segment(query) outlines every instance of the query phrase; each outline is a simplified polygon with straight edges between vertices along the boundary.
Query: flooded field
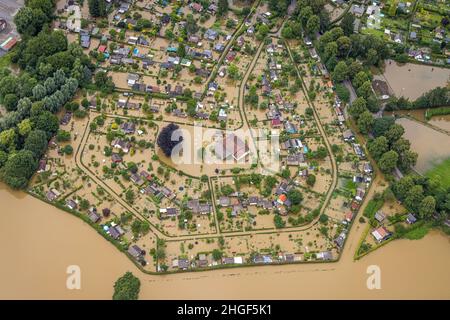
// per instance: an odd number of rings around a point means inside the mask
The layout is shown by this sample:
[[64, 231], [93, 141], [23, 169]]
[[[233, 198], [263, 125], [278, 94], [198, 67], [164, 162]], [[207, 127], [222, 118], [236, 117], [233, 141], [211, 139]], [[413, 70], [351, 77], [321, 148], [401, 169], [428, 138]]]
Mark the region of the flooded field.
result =
[[398, 110], [396, 111], [391, 113], [390, 115], [405, 115], [410, 116], [420, 121], [425, 122], [433, 126], [447, 131], [450, 133], [450, 115], [441, 115], [432, 117], [429, 121], [425, 117], [425, 115], [426, 109], [417, 109], [415, 110]]
[[396, 121], [405, 128], [405, 138], [411, 141], [411, 149], [418, 153], [418, 159], [415, 168], [419, 173], [424, 173], [435, 165], [441, 162], [450, 156], [450, 136], [412, 120], [405, 118], [401, 118]]
[[[11, 192], [1, 185], [0, 190], [3, 222], [0, 226], [3, 259], [0, 268], [0, 299], [18, 298], [63, 299], [111, 299], [114, 280], [128, 270], [139, 276], [142, 282], [141, 299], [165, 299], [169, 298], [190, 299], [202, 298], [245, 299], [266, 298], [270, 299], [333, 298], [388, 299], [401, 298], [450, 299], [450, 276], [448, 272], [450, 265], [449, 239], [436, 231], [419, 241], [397, 240], [357, 262], [352, 262], [353, 251], [357, 244], [361, 230], [357, 228], [349, 237], [343, 256], [339, 263], [260, 267], [255, 267], [161, 276], [150, 276], [142, 274], [125, 256], [82, 221], [72, 216], [22, 193]], [[67, 276], [66, 269], [68, 265], [80, 265], [82, 274], [81, 290], [67, 290], [65, 285]], [[367, 290], [366, 285], [367, 274], [366, 270], [369, 265], [378, 265], [381, 269], [381, 290]]]
[[450, 74], [450, 69], [440, 68], [430, 66], [414, 64], [409, 63], [401, 65], [391, 60], [387, 60], [385, 65], [384, 76], [397, 97], [403, 96], [411, 100], [415, 100], [424, 93], [439, 86], [444, 86], [448, 85]]

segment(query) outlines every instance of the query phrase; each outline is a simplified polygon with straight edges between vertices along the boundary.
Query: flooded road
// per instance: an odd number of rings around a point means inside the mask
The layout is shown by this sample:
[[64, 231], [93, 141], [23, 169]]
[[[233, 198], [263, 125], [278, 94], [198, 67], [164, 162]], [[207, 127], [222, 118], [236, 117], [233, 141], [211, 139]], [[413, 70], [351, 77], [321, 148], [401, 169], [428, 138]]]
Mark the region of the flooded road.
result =
[[[0, 266], [0, 299], [18, 298], [33, 299], [111, 299], [114, 280], [128, 270], [139, 276], [142, 282], [140, 298], [151, 299], [212, 299], [243, 299], [360, 298], [364, 299], [401, 298], [450, 298], [450, 261], [449, 238], [434, 231], [421, 241], [402, 240], [393, 242], [357, 262], [352, 262], [353, 252], [359, 239], [360, 229], [352, 230], [341, 261], [337, 263], [302, 265], [255, 267], [161, 276], [143, 275], [124, 255], [81, 220], [20, 192], [11, 192], [0, 184], [1, 215], [0, 236], [2, 259]], [[81, 269], [81, 290], [66, 290], [66, 268], [70, 265], [78, 265]], [[366, 270], [369, 265], [378, 265], [381, 269], [381, 290], [367, 290], [366, 285]]]
[[426, 126], [416, 121], [405, 118], [400, 118], [395, 121], [404, 127], [405, 131], [404, 137], [411, 142], [411, 149], [419, 154], [416, 166], [414, 168], [420, 173], [424, 173], [450, 156], [450, 136]]

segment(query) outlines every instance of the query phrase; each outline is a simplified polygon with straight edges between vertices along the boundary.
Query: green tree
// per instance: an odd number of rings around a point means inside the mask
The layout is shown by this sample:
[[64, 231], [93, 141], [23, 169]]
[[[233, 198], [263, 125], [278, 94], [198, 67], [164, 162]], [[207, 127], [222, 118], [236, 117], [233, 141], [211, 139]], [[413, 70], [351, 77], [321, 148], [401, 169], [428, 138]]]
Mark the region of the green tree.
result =
[[304, 6], [300, 11], [298, 18], [303, 26], [304, 27], [306, 27], [308, 21], [313, 14], [312, 8], [309, 6]]
[[231, 63], [228, 68], [228, 77], [234, 80], [238, 80], [240, 76], [239, 69], [234, 63]]
[[106, 11], [106, 2], [102, 0], [88, 0], [89, 10], [90, 14], [94, 17], [102, 17], [106, 16], [107, 12]]
[[385, 135], [391, 145], [392, 144], [394, 143], [401, 138], [405, 131], [403, 127], [404, 126], [402, 126], [398, 124], [393, 124], [385, 134]]
[[320, 18], [316, 15], [312, 15], [308, 20], [306, 25], [306, 29], [308, 33], [312, 36], [313, 36], [319, 31], [320, 27]]
[[310, 186], [312, 187], [312, 185], [313, 187], [316, 181], [316, 176], [312, 174], [309, 174], [306, 180], [306, 183]]
[[36, 119], [32, 119], [33, 124], [34, 123], [36, 131], [37, 130], [42, 130], [46, 132], [47, 134], [47, 138], [50, 139], [57, 131], [59, 127], [59, 122], [57, 116], [48, 111], [45, 111], [39, 115]]
[[45, 152], [48, 144], [47, 135], [45, 131], [39, 130], [34, 130], [30, 132], [28, 136], [25, 140], [24, 146], [24, 150], [28, 150], [32, 152], [34, 157], [36, 160], [40, 159]]
[[290, 189], [287, 194], [287, 198], [290, 200], [293, 205], [300, 205], [303, 199], [303, 194], [297, 189]]
[[219, 0], [218, 3], [218, 8], [217, 15], [220, 17], [224, 17], [228, 13], [229, 7], [228, 0]]
[[382, 136], [381, 136], [369, 141], [369, 142], [367, 146], [370, 153], [374, 159], [378, 161], [384, 153], [388, 151], [389, 146], [386, 137]]
[[4, 147], [3, 148], [8, 150], [11, 151], [15, 150], [16, 146], [16, 138], [17, 138], [15, 130], [12, 127], [11, 129], [5, 130], [1, 132], [0, 133], [0, 146]]
[[23, 120], [17, 125], [19, 134], [23, 137], [27, 136], [30, 132], [32, 129], [32, 124], [29, 118]]
[[126, 272], [125, 274], [116, 281], [114, 285], [114, 289], [113, 300], [137, 300], [139, 295], [140, 287], [140, 280], [136, 277], [130, 272]]
[[16, 110], [19, 99], [17, 95], [15, 94], [8, 94], [4, 97], [3, 102], [3, 104], [5, 107], [7, 111], [12, 111]]
[[14, 154], [9, 157], [1, 171], [1, 176], [4, 182], [8, 184], [11, 188], [18, 189], [25, 188], [27, 185], [29, 180], [37, 168], [37, 161], [35, 160], [32, 152], [27, 150], [22, 150]]
[[349, 107], [348, 110], [349, 114], [355, 119], [357, 120], [362, 113], [367, 110], [366, 105], [366, 101], [364, 98], [360, 97], [357, 97]]
[[429, 195], [429, 196], [424, 197], [420, 204], [418, 212], [419, 212], [419, 216], [424, 219], [430, 218], [434, 213], [435, 212], [436, 202], [435, 198], [433, 196]]
[[378, 163], [379, 166], [381, 171], [385, 173], [389, 173], [390, 172], [396, 167], [398, 159], [398, 155], [395, 151], [391, 150], [386, 152], [381, 156], [381, 157]]
[[410, 169], [411, 167], [415, 165], [417, 161], [418, 155], [417, 153], [410, 150], [407, 150], [400, 154], [399, 168], [404, 171], [406, 171]]
[[347, 12], [343, 17], [340, 23], [340, 27], [341, 27], [343, 31], [346, 36], [351, 36], [349, 35], [353, 34], [354, 28], [354, 23], [355, 19], [353, 14]]
[[372, 115], [369, 111], [364, 111], [359, 117], [357, 122], [358, 128], [362, 134], [363, 133], [366, 134], [370, 132], [373, 124], [374, 123], [374, 119]]
[[416, 211], [418, 210], [421, 203], [424, 198], [424, 191], [422, 186], [420, 185], [414, 185], [411, 189], [407, 191], [407, 195], [404, 202], [405, 205], [409, 210]]
[[215, 261], [221, 261], [223, 254], [223, 252], [218, 249], [214, 249], [212, 252], [212, 256]]
[[286, 224], [283, 220], [280, 215], [276, 214], [274, 217], [274, 223], [276, 228], [284, 228]]
[[347, 79], [349, 70], [347, 65], [344, 61], [340, 61], [336, 66], [332, 74], [333, 79], [337, 82], [341, 82]]
[[349, 102], [350, 97], [350, 93], [348, 89], [342, 84], [338, 83], [336, 86], [336, 93], [340, 100], [341, 100], [345, 102]]

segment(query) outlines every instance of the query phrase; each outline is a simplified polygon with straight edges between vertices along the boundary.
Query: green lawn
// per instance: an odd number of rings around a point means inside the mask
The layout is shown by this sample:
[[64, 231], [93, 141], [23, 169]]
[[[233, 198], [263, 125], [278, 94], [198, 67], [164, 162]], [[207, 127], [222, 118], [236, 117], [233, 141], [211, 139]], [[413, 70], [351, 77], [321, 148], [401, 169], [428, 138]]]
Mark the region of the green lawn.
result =
[[11, 65], [10, 56], [10, 54], [6, 54], [6, 55], [0, 58], [0, 69], [8, 67]]
[[450, 158], [447, 158], [446, 160], [426, 172], [426, 176], [433, 180], [439, 181], [442, 187], [446, 188], [450, 188]]

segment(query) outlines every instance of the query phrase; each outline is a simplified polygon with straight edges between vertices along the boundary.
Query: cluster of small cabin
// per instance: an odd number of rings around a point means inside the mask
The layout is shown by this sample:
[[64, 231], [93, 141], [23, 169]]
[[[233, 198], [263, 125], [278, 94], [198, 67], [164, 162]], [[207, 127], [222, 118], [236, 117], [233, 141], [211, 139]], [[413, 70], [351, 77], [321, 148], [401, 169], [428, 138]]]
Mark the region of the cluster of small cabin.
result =
[[266, 210], [272, 210], [281, 215], [285, 215], [289, 212], [287, 210], [293, 205], [287, 196], [288, 192], [295, 187], [294, 184], [290, 183], [286, 180], [283, 180], [276, 188], [272, 197], [272, 199], [269, 198], [252, 195], [247, 196], [240, 192], [234, 192], [227, 196], [220, 196], [217, 200], [217, 206], [220, 208], [230, 208], [232, 217], [238, 216], [242, 211], [246, 210], [250, 207], [254, 207]]
[[[214, 261], [211, 254], [201, 253], [194, 259], [190, 260], [185, 257], [177, 257], [173, 259], [171, 267], [174, 269], [185, 270], [196, 268], [202, 268], [216, 266], [220, 264], [225, 265], [241, 265], [246, 263], [261, 264], [292, 263], [303, 261], [303, 254], [287, 253], [280, 253], [275, 257], [271, 255], [258, 254], [247, 259], [243, 256], [222, 257], [220, 261]], [[316, 260], [328, 261], [333, 259], [333, 255], [331, 251], [322, 251], [314, 254]]]
[[[356, 193], [349, 205], [349, 210], [345, 214], [342, 224], [349, 225], [353, 221], [354, 217], [358, 211], [365, 196], [367, 188], [369, 187], [372, 177], [373, 169], [369, 162], [364, 162], [361, 167], [360, 173], [355, 174], [353, 177], [353, 182], [357, 184]], [[334, 240], [334, 242], [338, 248], [338, 249], [342, 249], [346, 238], [347, 229], [344, 229]]]

